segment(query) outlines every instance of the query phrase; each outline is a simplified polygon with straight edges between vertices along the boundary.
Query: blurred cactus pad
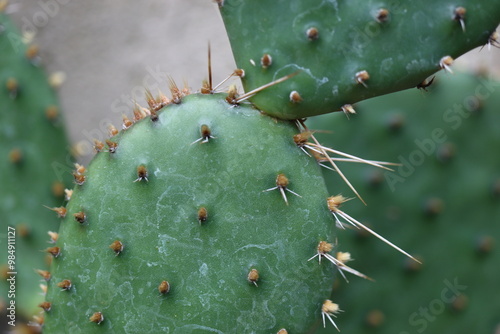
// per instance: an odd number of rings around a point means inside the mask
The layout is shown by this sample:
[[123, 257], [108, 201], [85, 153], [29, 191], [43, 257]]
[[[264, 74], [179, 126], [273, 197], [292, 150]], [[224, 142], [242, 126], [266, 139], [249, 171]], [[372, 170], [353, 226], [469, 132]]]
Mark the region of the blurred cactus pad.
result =
[[294, 122], [276, 120], [247, 105], [230, 105], [225, 93], [211, 95], [193, 94], [186, 96], [177, 95], [162, 109], [151, 99], [149, 111], [135, 109], [135, 123], [126, 120], [122, 131], [103, 144], [96, 143], [97, 154], [86, 170], [80, 169], [80, 180], [68, 204], [55, 248], [47, 299], [51, 308], [46, 312], [44, 333], [60, 333], [66, 330], [72, 333], [232, 333], [276, 333], [284, 327], [292, 333], [303, 333], [320, 320], [322, 302], [330, 296], [334, 278], [334, 266], [327, 262], [307, 261], [316, 254], [319, 241], [334, 241], [335, 222], [326, 204], [327, 192], [319, 166], [295, 144], [293, 137], [298, 131]]
[[[489, 79], [481, 75], [448, 74], [437, 76], [426, 92], [415, 89], [377, 98], [354, 105], [358, 115], [352, 115], [348, 121], [343, 114], [332, 114], [311, 118], [309, 124], [310, 129], [331, 130], [333, 134], [316, 134], [323, 143], [342, 151], [355, 152], [363, 157], [398, 162], [403, 166], [394, 166], [395, 172], [375, 170], [371, 167], [359, 165], [343, 169], [367, 203], [367, 208], [358, 201], [349, 202], [350, 209], [357, 212], [357, 217], [394, 242], [409, 249], [422, 260], [423, 266], [408, 261], [388, 247], [357, 232], [339, 235], [340, 247], [350, 250], [357, 267], [375, 279], [376, 283], [352, 279], [348, 285], [341, 280], [333, 295], [346, 310], [337, 322], [342, 331], [349, 333], [395, 333], [402, 334], [425, 333], [497, 333], [500, 322], [500, 302], [493, 291], [497, 291], [500, 257], [495, 243], [500, 240], [499, 220], [500, 216], [500, 115], [500, 81]], [[339, 177], [325, 172], [328, 189], [339, 189]], [[326, 330], [317, 333], [331, 333]]]
[[369, 98], [417, 86], [429, 75], [443, 68], [449, 70], [454, 58], [478, 46], [486, 44], [497, 38], [493, 33], [500, 22], [500, 2], [467, 0], [461, 1], [379, 1], [357, 0], [344, 1], [258, 0], [227, 0], [218, 2], [227, 31], [237, 66], [246, 71], [242, 80], [245, 90], [250, 91], [291, 73], [300, 73], [283, 83], [270, 88], [254, 96], [251, 101], [262, 110], [278, 118], [294, 119], [327, 113], [339, 110], [344, 106]]
[[[64, 190], [71, 182], [71, 158], [68, 153], [68, 144], [58, 103], [55, 93], [48, 82], [48, 78], [41, 67], [36, 45], [25, 45], [21, 35], [6, 15], [0, 12], [0, 204], [2, 257], [0, 258], [2, 301], [8, 303], [7, 296], [10, 286], [6, 280], [9, 276], [6, 272], [16, 272], [16, 313], [19, 320], [41, 310], [37, 306], [43, 299], [39, 285], [41, 278], [34, 269], [48, 269], [47, 256], [43, 251], [48, 245], [49, 238], [48, 231], [58, 231], [59, 223], [44, 206], [58, 206], [64, 203]], [[15, 268], [9, 268], [7, 260], [7, 226], [15, 228]]]

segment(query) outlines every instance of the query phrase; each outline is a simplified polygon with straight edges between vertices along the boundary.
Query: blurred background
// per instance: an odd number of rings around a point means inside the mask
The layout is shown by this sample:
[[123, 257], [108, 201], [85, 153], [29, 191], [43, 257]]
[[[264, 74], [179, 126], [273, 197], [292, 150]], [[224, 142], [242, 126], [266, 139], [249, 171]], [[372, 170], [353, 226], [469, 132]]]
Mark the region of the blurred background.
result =
[[107, 123], [112, 123], [117, 127], [121, 126], [122, 114], [130, 116], [134, 100], [145, 106], [144, 88], [148, 88], [155, 94], [159, 88], [169, 96], [168, 76], [172, 77], [180, 87], [186, 82], [194, 90], [198, 90], [203, 79], [207, 79], [207, 44], [211, 44], [214, 82], [220, 81], [231, 73], [235, 67], [226, 33], [216, 4], [209, 0], [158, 1], [133, 1], [90, 1], [46, 0], [34, 2], [11, 0], [8, 10], [23, 32], [35, 32], [34, 43], [39, 45], [41, 60], [48, 73], [60, 72], [64, 74], [65, 82], [58, 90], [72, 144], [80, 143], [81, 161], [87, 165], [93, 153], [88, 141], [102, 133], [107, 134]]

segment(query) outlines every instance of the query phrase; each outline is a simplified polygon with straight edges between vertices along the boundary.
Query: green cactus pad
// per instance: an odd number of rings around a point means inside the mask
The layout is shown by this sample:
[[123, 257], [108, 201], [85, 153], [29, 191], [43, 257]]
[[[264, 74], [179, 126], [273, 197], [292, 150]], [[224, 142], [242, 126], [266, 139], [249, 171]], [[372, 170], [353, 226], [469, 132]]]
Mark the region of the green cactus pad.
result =
[[[37, 306], [44, 298], [39, 286], [41, 279], [34, 269], [48, 269], [43, 250], [49, 246], [48, 230], [57, 232], [59, 225], [53, 214], [43, 206], [55, 207], [64, 204], [64, 187], [71, 184], [71, 158], [68, 153], [68, 145], [56, 96], [44, 72], [38, 65], [39, 61], [35, 47], [25, 45], [19, 32], [7, 16], [0, 11], [0, 203], [0, 217], [2, 229], [0, 233], [1, 255], [0, 261], [1, 275], [1, 301], [8, 303], [14, 299], [8, 297], [10, 286], [5, 279], [15, 275], [15, 297], [18, 326], [22, 316], [29, 317], [41, 310]], [[7, 254], [8, 226], [15, 228], [15, 268], [9, 268]], [[17, 275], [6, 274], [17, 271]]]
[[[408, 262], [388, 247], [372, 239], [350, 231], [339, 233], [339, 249], [348, 249], [356, 260], [356, 267], [375, 279], [375, 283], [352, 279], [348, 285], [342, 282], [332, 296], [346, 310], [337, 322], [342, 332], [366, 334], [383, 333], [411, 334], [416, 333], [497, 333], [499, 322], [500, 301], [494, 297], [498, 282], [500, 255], [496, 244], [500, 239], [500, 231], [497, 225], [500, 214], [500, 118], [500, 81], [472, 75], [439, 75], [426, 92], [415, 90], [402, 92], [359, 103], [355, 108], [358, 113], [347, 120], [344, 115], [325, 115], [309, 119], [309, 128], [334, 130], [334, 134], [326, 136], [318, 133], [326, 145], [370, 159], [380, 159], [404, 164], [396, 167], [394, 173], [376, 170], [372, 167], [349, 165], [344, 171], [367, 202], [367, 207], [353, 201], [345, 204], [345, 209], [357, 212], [357, 217], [397, 244], [413, 251], [423, 262], [422, 266]], [[339, 178], [325, 173], [329, 189], [348, 192], [339, 185]], [[326, 329], [317, 333], [332, 333]]]
[[[285, 327], [291, 333], [302, 333], [320, 319], [322, 303], [330, 294], [334, 278], [334, 267], [328, 262], [307, 261], [317, 252], [318, 241], [333, 241], [334, 221], [326, 205], [327, 192], [318, 165], [295, 145], [292, 137], [298, 131], [293, 122], [275, 120], [246, 105], [235, 106], [227, 103], [224, 94], [208, 95], [194, 94], [183, 98], [181, 104], [169, 104], [155, 117], [142, 119], [107, 142], [114, 152], [102, 151], [91, 162], [82, 185], [76, 186], [61, 227], [57, 244], [61, 253], [53, 262], [47, 300], [52, 306], [46, 316], [44, 333], [101, 333], [265, 333], [274, 333]], [[286, 191], [288, 206], [278, 189], [264, 191], [276, 187], [279, 174], [287, 175], [289, 185], [285, 187], [299, 196]], [[72, 287], [64, 291], [58, 285], [65, 280], [71, 281]]]
[[246, 92], [298, 71], [299, 75], [255, 95], [251, 101], [268, 114], [285, 119], [297, 119], [332, 112], [364, 99], [417, 86], [428, 76], [442, 68], [441, 62], [448, 64], [455, 58], [473, 48], [487, 43], [500, 21], [500, 2], [467, 0], [459, 2], [453, 1], [331, 1], [279, 0], [275, 1], [255, 0], [228, 0], [220, 2], [220, 9], [228, 34], [237, 66], [246, 71], [242, 81]]

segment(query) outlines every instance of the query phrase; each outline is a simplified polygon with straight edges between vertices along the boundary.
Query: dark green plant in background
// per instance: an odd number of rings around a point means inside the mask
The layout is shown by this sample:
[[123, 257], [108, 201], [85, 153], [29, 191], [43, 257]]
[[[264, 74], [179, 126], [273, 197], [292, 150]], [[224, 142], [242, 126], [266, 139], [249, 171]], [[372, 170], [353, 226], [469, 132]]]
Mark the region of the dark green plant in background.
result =
[[[415, 89], [362, 102], [356, 105], [357, 114], [347, 121], [343, 115], [324, 115], [310, 120], [309, 128], [334, 131], [330, 134], [317, 133], [324, 144], [348, 152], [365, 152], [363, 156], [394, 161], [403, 165], [394, 167], [395, 172], [376, 170], [372, 167], [351, 164], [345, 171], [369, 205], [364, 207], [358, 200], [346, 203], [363, 221], [395, 242], [412, 250], [422, 260], [423, 265], [412, 263], [358, 231], [347, 231], [339, 235], [340, 248], [350, 250], [358, 268], [375, 279], [376, 283], [352, 279], [349, 285], [341, 280], [332, 296], [347, 310], [337, 322], [344, 332], [355, 333], [494, 333], [500, 321], [500, 302], [491, 296], [491, 289], [495, 286], [500, 257], [494, 246], [495, 240], [500, 240], [500, 231], [497, 225], [500, 214], [500, 156], [494, 153], [500, 146], [500, 115], [497, 108], [500, 103], [500, 82], [482, 75], [438, 75], [426, 93]], [[347, 187], [339, 187], [338, 178], [328, 171], [324, 173], [329, 191], [348, 192]], [[384, 148], [372, 154], [372, 147]], [[331, 333], [327, 330], [318, 333]]]
[[[60, 224], [44, 206], [58, 207], [64, 204], [65, 187], [70, 187], [72, 178], [68, 168], [63, 167], [71, 163], [63, 121], [56, 96], [44, 72], [40, 67], [36, 46], [24, 44], [23, 38], [6, 15], [0, 12], [0, 186], [0, 208], [2, 256], [0, 260], [1, 274], [1, 299], [4, 306], [10, 300], [7, 296], [11, 288], [11, 272], [15, 272], [16, 313], [18, 318], [30, 319], [32, 315], [40, 313], [38, 305], [44, 300], [39, 284], [44, 272], [48, 270], [51, 258], [43, 250], [47, 248], [51, 239], [47, 232], [57, 232]], [[13, 234], [8, 238], [9, 227], [15, 228], [15, 251], [8, 249], [7, 243], [13, 243]]]

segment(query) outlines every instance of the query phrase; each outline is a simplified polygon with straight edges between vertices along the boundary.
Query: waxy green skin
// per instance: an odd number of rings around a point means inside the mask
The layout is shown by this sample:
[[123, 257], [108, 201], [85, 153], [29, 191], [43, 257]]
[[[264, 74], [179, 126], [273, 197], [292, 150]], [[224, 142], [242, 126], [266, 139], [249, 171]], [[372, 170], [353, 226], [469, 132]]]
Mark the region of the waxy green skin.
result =
[[[325, 115], [309, 119], [310, 129], [334, 130], [332, 135], [317, 134], [324, 143], [339, 150], [356, 154], [360, 157], [405, 163], [393, 173], [377, 170], [373, 167], [346, 164], [343, 170], [366, 201], [366, 207], [357, 201], [347, 202], [343, 209], [355, 212], [357, 217], [393, 242], [421, 258], [424, 264], [415, 271], [408, 270], [410, 262], [386, 245], [371, 237], [361, 237], [355, 233], [339, 233], [340, 249], [348, 249], [355, 260], [356, 267], [375, 279], [375, 283], [352, 278], [347, 286], [342, 280], [332, 296], [346, 311], [336, 320], [342, 332], [366, 334], [381, 333], [494, 333], [499, 323], [500, 300], [492, 297], [492, 291], [496, 290], [500, 255], [497, 249], [500, 233], [497, 224], [500, 213], [500, 157], [497, 153], [500, 147], [500, 81], [477, 76], [456, 73], [455, 75], [439, 75], [426, 92], [411, 90], [362, 102], [355, 106], [358, 113], [347, 120], [344, 115]], [[371, 310], [381, 310], [386, 319], [379, 328], [367, 326], [365, 318]], [[329, 190], [338, 189], [338, 176], [324, 173]], [[492, 252], [478, 253], [478, 243], [493, 240]], [[466, 304], [460, 312], [453, 300], [457, 297]], [[433, 202], [435, 208], [443, 207], [434, 214], [430, 212]], [[317, 333], [332, 333], [327, 328]], [[371, 147], [384, 148], [373, 152]], [[417, 166], [410, 161], [422, 161]]]
[[[48, 269], [46, 254], [42, 250], [48, 247], [48, 231], [57, 231], [60, 223], [54, 219], [54, 214], [42, 206], [54, 207], [63, 204], [64, 196], [55, 196], [52, 189], [55, 182], [60, 183], [61, 190], [72, 184], [71, 169], [71, 157], [68, 153], [68, 143], [61, 114], [51, 120], [46, 117], [46, 110], [50, 105], [59, 109], [55, 93], [48, 83], [46, 75], [36, 60], [31, 60], [26, 57], [27, 46], [21, 42], [21, 34], [5, 14], [0, 13], [0, 192], [0, 217], [2, 228], [0, 239], [2, 254], [0, 261], [2, 268], [7, 265], [7, 225], [16, 229], [15, 252], [15, 269], [8, 270], [16, 273], [16, 310], [19, 322], [23, 316], [27, 318], [41, 310], [37, 306], [44, 298], [39, 287], [41, 277], [33, 269]], [[9, 78], [14, 78], [18, 85], [17, 95], [8, 91], [6, 85]], [[16, 148], [23, 157], [19, 163], [13, 163], [9, 158], [9, 153]], [[2, 277], [0, 284], [2, 293], [0, 299], [8, 301], [7, 293], [10, 288]], [[29, 234], [23, 238], [21, 225], [29, 230]]]
[[[47, 298], [53, 308], [46, 314], [44, 333], [89, 333], [231, 333], [273, 333], [285, 327], [292, 333], [303, 333], [320, 320], [321, 304], [330, 294], [334, 278], [334, 267], [329, 262], [306, 261], [315, 254], [318, 242], [322, 240], [334, 241], [335, 222], [326, 205], [327, 193], [319, 167], [314, 159], [304, 154], [294, 143], [292, 136], [298, 132], [294, 123], [274, 119], [247, 105], [234, 106], [226, 103], [224, 94], [208, 95], [193, 94], [183, 98], [182, 103], [168, 105], [160, 112], [158, 121], [154, 122], [148, 117], [111, 139], [119, 144], [115, 153], [99, 152], [89, 166], [84, 184], [76, 187], [67, 208], [68, 214], [62, 223], [58, 243], [62, 254], [53, 262]], [[302, 198], [287, 192], [288, 206], [278, 190], [263, 191], [276, 186], [276, 176], [283, 172], [290, 181], [289, 188]], [[206, 143], [192, 143], [200, 137], [200, 127], [209, 125], [213, 137]], [[258, 269], [260, 277], [256, 287], [246, 279], [250, 269]], [[123, 243], [124, 251], [116, 256], [109, 246], [116, 239]], [[147, 167], [149, 181], [137, 180], [137, 166]], [[164, 279], [169, 282], [172, 291], [161, 296], [157, 287]], [[55, 284], [69, 278], [74, 286], [68, 291], [62, 291]], [[105, 320], [99, 325], [88, 320], [94, 312], [102, 312]], [[72, 215], [83, 210], [88, 218], [84, 224], [77, 223]], [[207, 209], [208, 219], [200, 224], [197, 215], [200, 206]]]
[[[251, 101], [262, 110], [275, 117], [286, 119], [298, 119], [340, 110], [343, 105], [350, 104], [369, 98], [414, 87], [440, 68], [440, 62], [443, 57], [450, 56], [454, 58], [478, 46], [485, 45], [500, 22], [500, 2], [467, 0], [461, 1], [379, 1], [357, 0], [352, 1], [286, 0], [267, 1], [263, 0], [225, 0], [220, 9], [238, 68], [246, 70], [242, 83], [247, 92], [287, 75], [298, 72], [296, 76], [254, 96]], [[464, 32], [459, 21], [454, 19], [454, 10], [459, 6], [466, 8]], [[367, 71], [370, 77], [365, 83], [367, 87], [356, 82], [356, 72]], [[387, 9], [389, 14], [386, 22], [378, 22], [377, 16], [380, 9]], [[266, 68], [261, 67], [261, 59], [265, 53], [272, 57], [272, 64]], [[308, 38], [307, 30], [312, 27], [317, 28], [319, 37], [313, 41]], [[291, 91], [297, 91], [303, 100], [298, 103], [290, 102]]]

